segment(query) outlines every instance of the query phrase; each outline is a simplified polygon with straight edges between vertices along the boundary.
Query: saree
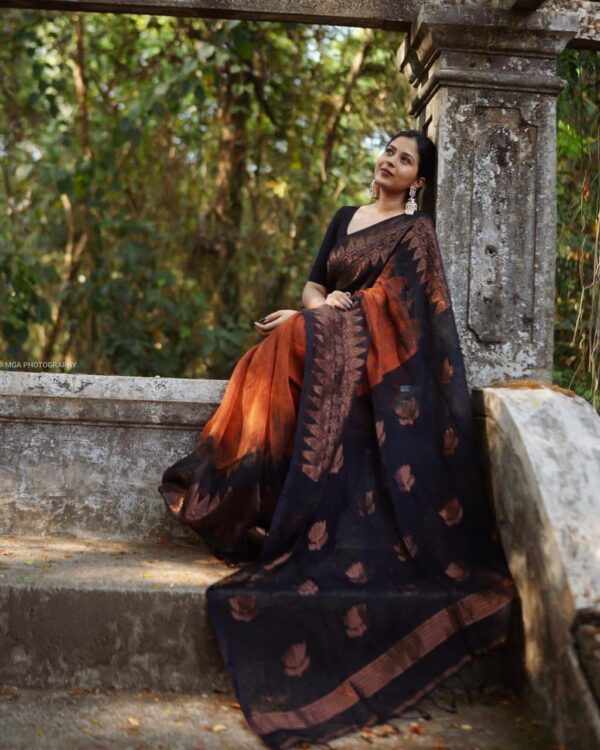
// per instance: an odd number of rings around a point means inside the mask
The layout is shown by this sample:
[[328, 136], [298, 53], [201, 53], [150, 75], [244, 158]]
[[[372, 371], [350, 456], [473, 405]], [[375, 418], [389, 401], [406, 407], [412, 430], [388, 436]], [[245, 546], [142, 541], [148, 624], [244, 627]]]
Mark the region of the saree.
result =
[[220, 405], [203, 428], [198, 448], [165, 470], [159, 490], [170, 514], [199, 534], [215, 556], [237, 569], [207, 588], [207, 610], [241, 708], [250, 727], [271, 748], [289, 748], [302, 742], [319, 743], [397, 717], [470, 660], [507, 640], [515, 591], [484, 489], [471, 400], [447, 282], [433, 219], [422, 211], [396, 216], [345, 236], [331, 248], [327, 261], [327, 288], [351, 292], [352, 308], [342, 309], [326, 304], [294, 313], [241, 357], [234, 369]]

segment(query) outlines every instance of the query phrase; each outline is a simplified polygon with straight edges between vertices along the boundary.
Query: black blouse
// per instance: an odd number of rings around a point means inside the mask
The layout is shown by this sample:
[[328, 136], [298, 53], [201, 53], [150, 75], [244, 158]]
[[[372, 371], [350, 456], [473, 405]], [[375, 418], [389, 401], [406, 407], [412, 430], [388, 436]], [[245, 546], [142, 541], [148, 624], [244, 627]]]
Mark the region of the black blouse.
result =
[[322, 285], [327, 287], [327, 259], [332, 248], [339, 242], [346, 237], [346, 230], [354, 213], [358, 210], [359, 206], [343, 206], [337, 210], [330, 222], [319, 250], [315, 259], [309, 275], [308, 280]]

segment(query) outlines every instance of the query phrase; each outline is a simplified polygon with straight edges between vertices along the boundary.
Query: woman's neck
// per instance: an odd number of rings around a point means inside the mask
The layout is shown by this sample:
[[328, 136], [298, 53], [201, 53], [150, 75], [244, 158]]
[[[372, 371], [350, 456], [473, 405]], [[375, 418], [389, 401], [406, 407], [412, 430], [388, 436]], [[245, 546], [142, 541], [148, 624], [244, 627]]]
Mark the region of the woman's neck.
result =
[[405, 200], [404, 196], [399, 198], [398, 195], [385, 195], [381, 190], [379, 196], [379, 197], [374, 205], [378, 213], [385, 214], [401, 213], [405, 207]]

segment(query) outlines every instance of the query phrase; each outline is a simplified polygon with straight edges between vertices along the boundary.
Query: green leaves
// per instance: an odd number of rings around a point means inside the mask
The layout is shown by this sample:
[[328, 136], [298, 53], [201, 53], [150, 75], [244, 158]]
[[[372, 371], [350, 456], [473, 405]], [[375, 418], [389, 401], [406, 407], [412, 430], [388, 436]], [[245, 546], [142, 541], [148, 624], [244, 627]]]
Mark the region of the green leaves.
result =
[[597, 167], [600, 160], [600, 140], [597, 133], [600, 120], [597, 92], [600, 75], [600, 59], [593, 52], [568, 50], [559, 57], [558, 72], [568, 82], [558, 98], [557, 172], [558, 241], [556, 267], [556, 305], [554, 361], [556, 382], [572, 389], [590, 401], [600, 411], [600, 255], [598, 244], [600, 211], [600, 174]]
[[[0, 175], [0, 353], [15, 359], [74, 358], [80, 371], [171, 376], [227, 378], [242, 352], [262, 340], [252, 327], [252, 321], [279, 308], [301, 308], [301, 291], [329, 220], [338, 205], [368, 203], [374, 162], [390, 131], [412, 123], [406, 109], [413, 92], [396, 70], [396, 52], [405, 35], [388, 31], [299, 24], [155, 16], [82, 14], [82, 46], [77, 46], [77, 16], [60, 12], [4, 10], [0, 30]], [[557, 371], [577, 373], [576, 383], [587, 389], [597, 359], [598, 295], [592, 292], [598, 207], [597, 54], [571, 51], [560, 56], [558, 73], [569, 81], [558, 102], [558, 170], [559, 251], [557, 261]], [[350, 86], [347, 77], [359, 52], [365, 51], [363, 66]], [[576, 322], [581, 326], [572, 345]]]

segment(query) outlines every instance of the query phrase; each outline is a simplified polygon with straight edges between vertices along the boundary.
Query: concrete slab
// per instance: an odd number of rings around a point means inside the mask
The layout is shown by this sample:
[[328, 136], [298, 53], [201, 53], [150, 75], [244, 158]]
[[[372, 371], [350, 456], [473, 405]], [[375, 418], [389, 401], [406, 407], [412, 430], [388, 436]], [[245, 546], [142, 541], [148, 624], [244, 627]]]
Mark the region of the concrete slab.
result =
[[[236, 570], [213, 558], [201, 542], [161, 540], [157, 543], [77, 539], [73, 538], [0, 536], [0, 682], [24, 687], [138, 689], [147, 688], [182, 692], [230, 687], [230, 683], [205, 606], [206, 586]], [[520, 676], [514, 672], [519, 655], [507, 644], [470, 662], [444, 683], [461, 692], [479, 690], [481, 686], [505, 685], [518, 689]]]
[[22, 537], [0, 536], [0, 682], [17, 684], [28, 687], [61, 687], [150, 688], [180, 691], [226, 686], [228, 680], [205, 607], [205, 588], [233, 570], [209, 554], [201, 543], [177, 541], [149, 543], [50, 537]]
[[163, 471], [174, 462], [193, 450], [199, 441], [201, 430], [221, 401], [227, 382], [197, 379], [34, 373], [0, 371], [0, 529], [9, 534], [72, 535], [84, 538], [109, 538], [152, 539], [166, 535], [191, 539], [191, 531], [171, 519], [157, 490]]
[[[231, 691], [177, 694], [146, 691], [141, 692], [66, 690], [26, 690], [7, 686], [0, 689], [0, 750], [86, 750], [93, 748], [120, 750], [258, 750], [266, 747], [249, 727]], [[458, 700], [455, 714], [438, 707], [427, 696], [398, 719], [335, 739], [326, 744], [299, 747], [331, 748], [335, 750], [363, 750], [367, 747], [397, 750], [560, 750], [545, 726], [535, 718], [524, 702], [514, 695], [500, 696], [489, 695], [471, 703], [466, 698]]]
[[498, 530], [521, 601], [524, 637], [524, 664], [531, 701], [544, 711], [557, 736], [568, 747], [584, 750], [600, 747], [600, 660], [596, 645], [600, 640], [600, 435], [600, 416], [585, 399], [561, 387], [527, 381], [498, 384], [475, 392], [475, 411], [484, 418], [487, 465]]

